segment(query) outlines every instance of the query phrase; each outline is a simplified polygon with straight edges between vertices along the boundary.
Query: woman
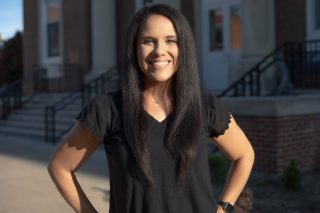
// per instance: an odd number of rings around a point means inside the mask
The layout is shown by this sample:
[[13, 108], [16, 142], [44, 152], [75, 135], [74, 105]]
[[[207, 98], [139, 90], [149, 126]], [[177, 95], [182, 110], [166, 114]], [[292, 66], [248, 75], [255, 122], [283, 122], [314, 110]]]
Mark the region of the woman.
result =
[[[78, 120], [69, 134], [65, 137], [53, 156], [48, 168], [52, 178], [62, 195], [76, 212], [96, 212], [78, 183], [74, 173], [87, 158], [103, 143], [107, 154], [110, 172], [110, 213], [144, 212], [161, 213], [170, 213], [187, 212], [194, 213], [225, 212], [234, 204], [248, 179], [254, 160], [254, 152], [248, 140], [231, 115], [213, 95], [200, 94], [195, 47], [191, 29], [182, 14], [169, 6], [158, 4], [142, 8], [135, 16], [129, 28], [127, 38], [127, 70], [122, 73], [122, 87], [120, 91], [97, 97], [77, 116]], [[207, 141], [208, 137], [233, 161], [226, 184], [218, 203], [212, 194], [207, 154]]]

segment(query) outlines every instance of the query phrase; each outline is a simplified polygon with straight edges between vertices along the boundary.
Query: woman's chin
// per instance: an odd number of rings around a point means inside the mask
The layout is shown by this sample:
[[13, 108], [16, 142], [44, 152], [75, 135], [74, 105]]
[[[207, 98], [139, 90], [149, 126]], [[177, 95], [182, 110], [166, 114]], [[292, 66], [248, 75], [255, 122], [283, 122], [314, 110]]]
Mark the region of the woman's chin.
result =
[[152, 77], [148, 77], [148, 79], [144, 79], [149, 82], [147, 83], [156, 84], [161, 84], [165, 83], [170, 82], [173, 76], [150, 76]]

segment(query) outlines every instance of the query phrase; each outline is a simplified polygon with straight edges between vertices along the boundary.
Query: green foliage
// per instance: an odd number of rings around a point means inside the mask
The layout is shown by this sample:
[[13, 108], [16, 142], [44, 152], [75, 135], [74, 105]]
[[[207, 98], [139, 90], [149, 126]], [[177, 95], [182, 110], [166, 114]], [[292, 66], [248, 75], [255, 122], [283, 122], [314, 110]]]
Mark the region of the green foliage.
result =
[[282, 176], [282, 181], [287, 188], [290, 189], [299, 189], [301, 185], [302, 174], [301, 173], [297, 167], [295, 161], [293, 160], [291, 160], [289, 164], [285, 169]]
[[7, 84], [22, 77], [22, 68], [23, 70], [22, 61], [22, 34], [19, 32], [17, 32], [14, 37], [4, 42], [4, 48], [2, 52], [0, 54], [1, 55], [0, 60], [0, 85], [5, 84]]
[[229, 161], [223, 154], [219, 153], [215, 153], [213, 154], [209, 154], [208, 159], [211, 176], [213, 181], [219, 182], [224, 181], [226, 180], [228, 172], [229, 166]]

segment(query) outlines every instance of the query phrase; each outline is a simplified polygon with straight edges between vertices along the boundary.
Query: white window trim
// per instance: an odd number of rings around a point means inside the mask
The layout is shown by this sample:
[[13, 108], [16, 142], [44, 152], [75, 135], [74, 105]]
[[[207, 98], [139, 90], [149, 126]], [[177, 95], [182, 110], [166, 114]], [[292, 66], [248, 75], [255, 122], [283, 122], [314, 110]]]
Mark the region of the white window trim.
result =
[[52, 57], [48, 57], [47, 35], [47, 1], [40, 0], [38, 1], [39, 7], [39, 33], [40, 43], [39, 47], [40, 59], [40, 64], [46, 66], [44, 65], [62, 64], [63, 54], [63, 27], [63, 23], [62, 19], [63, 19], [62, 13], [61, 12], [60, 25], [60, 55], [58, 56]]
[[314, 11], [315, 0], [307, 0], [306, 22], [307, 30], [307, 39], [310, 40], [315, 39], [319, 39], [320, 37], [320, 29], [315, 29], [315, 9]]

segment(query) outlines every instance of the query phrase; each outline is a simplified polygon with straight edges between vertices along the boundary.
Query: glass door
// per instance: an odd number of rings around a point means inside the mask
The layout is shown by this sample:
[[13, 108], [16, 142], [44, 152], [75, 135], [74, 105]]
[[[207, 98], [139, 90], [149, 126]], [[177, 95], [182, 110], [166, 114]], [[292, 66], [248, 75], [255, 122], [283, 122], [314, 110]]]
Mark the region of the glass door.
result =
[[238, 61], [242, 47], [242, 18], [240, 0], [230, 1], [212, 1], [204, 2], [202, 9], [202, 51], [202, 66], [203, 70], [202, 77], [203, 90], [214, 91], [220, 91], [226, 88], [229, 84], [229, 78], [230, 66]]

